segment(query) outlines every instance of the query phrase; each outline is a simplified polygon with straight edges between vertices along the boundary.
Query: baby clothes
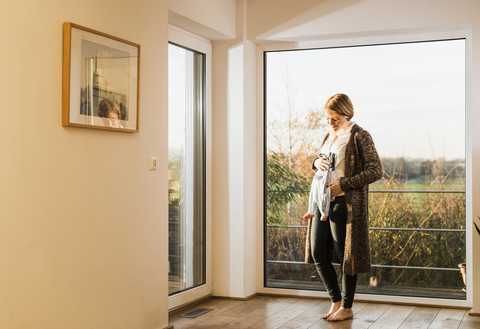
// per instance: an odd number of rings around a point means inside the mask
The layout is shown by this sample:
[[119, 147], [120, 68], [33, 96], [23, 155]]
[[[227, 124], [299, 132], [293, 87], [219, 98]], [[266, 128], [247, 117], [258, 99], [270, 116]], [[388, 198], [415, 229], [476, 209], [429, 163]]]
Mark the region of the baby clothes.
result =
[[329, 210], [331, 198], [331, 188], [327, 185], [331, 182], [332, 172], [329, 168], [328, 170], [324, 171], [318, 170], [315, 175], [312, 181], [309, 199], [309, 203], [308, 212], [303, 216], [305, 217], [309, 215], [314, 215], [316, 207], [319, 209], [322, 221], [325, 221], [328, 217]]

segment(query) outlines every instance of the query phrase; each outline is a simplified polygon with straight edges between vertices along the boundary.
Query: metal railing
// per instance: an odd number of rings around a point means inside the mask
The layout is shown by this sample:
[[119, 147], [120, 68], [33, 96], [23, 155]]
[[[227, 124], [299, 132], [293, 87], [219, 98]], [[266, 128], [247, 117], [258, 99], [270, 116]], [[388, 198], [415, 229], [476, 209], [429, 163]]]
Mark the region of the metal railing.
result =
[[[386, 227], [369, 227], [369, 231], [403, 231], [434, 232], [447, 232], [466, 233], [466, 229], [451, 229], [429, 228], [408, 228]], [[372, 264], [372, 268], [384, 268], [401, 269], [424, 270], [460, 271], [460, 269], [456, 267], [455, 268], [433, 267], [410, 266], [398, 265], [392, 265]], [[466, 193], [465, 190], [372, 190], [368, 193], [448, 193]], [[307, 225], [290, 225], [266, 224], [267, 228], [286, 228], [290, 229], [297, 228], [307, 228]], [[307, 263], [299, 261], [271, 260], [266, 260], [267, 263], [286, 264], [302, 264], [306, 265]], [[287, 192], [285, 191], [269, 191], [272, 192]]]

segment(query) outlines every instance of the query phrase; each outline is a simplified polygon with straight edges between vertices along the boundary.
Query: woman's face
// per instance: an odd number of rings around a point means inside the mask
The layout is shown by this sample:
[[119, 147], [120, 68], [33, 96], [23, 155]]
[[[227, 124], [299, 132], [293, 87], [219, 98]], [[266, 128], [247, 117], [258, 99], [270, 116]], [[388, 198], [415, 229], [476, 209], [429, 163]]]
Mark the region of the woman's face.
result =
[[339, 114], [335, 112], [328, 109], [325, 109], [325, 116], [327, 124], [330, 126], [333, 131], [337, 131], [348, 126], [350, 122], [348, 118], [348, 116]]
[[109, 123], [110, 127], [119, 128], [119, 118], [117, 114], [115, 112], [111, 111], [108, 114]]

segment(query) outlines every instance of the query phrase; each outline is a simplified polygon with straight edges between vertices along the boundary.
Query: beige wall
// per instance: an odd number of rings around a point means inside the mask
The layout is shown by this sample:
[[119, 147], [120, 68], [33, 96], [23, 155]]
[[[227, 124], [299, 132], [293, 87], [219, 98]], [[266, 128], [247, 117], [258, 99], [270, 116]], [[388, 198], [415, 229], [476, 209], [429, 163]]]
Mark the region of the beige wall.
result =
[[[16, 329], [135, 328], [164, 328], [167, 324], [167, 253], [167, 22], [170, 8], [174, 19], [187, 17], [187, 22], [219, 37], [237, 39], [213, 43], [213, 164], [214, 270], [214, 288], [222, 295], [229, 292], [238, 277], [224, 271], [229, 260], [227, 251], [240, 249], [245, 268], [241, 276], [243, 287], [241, 295], [249, 295], [253, 288], [252, 255], [255, 247], [251, 241], [262, 218], [261, 171], [257, 172], [255, 188], [250, 176], [243, 184], [244, 203], [250, 206], [257, 199], [257, 218], [251, 218], [252, 208], [248, 209], [242, 238], [235, 245], [228, 237], [228, 159], [227, 98], [228, 50], [239, 44], [243, 46], [245, 122], [242, 139], [246, 147], [243, 152], [244, 176], [252, 173], [252, 159], [262, 168], [261, 149], [251, 149], [252, 137], [256, 132], [257, 147], [261, 147], [261, 108], [257, 108], [257, 117], [252, 119], [252, 44], [244, 40], [243, 32], [235, 30], [233, 21], [239, 17], [247, 23], [248, 38], [295, 38], [317, 33], [327, 39], [339, 32], [347, 36], [362, 27], [365, 33], [389, 33], [388, 29], [416, 29], [446, 27], [456, 24], [471, 24], [473, 32], [471, 91], [480, 89], [480, 52], [476, 51], [480, 32], [479, 4], [476, 0], [442, 1], [433, 0], [409, 1], [348, 0], [309, 1], [297, 6], [298, 1], [254, 0], [236, 2], [249, 19], [231, 13], [236, 1], [211, 0], [199, 11], [193, 1], [137, 1], [49, 0], [41, 2], [28, 0], [21, 2], [12, 2], [0, 11], [1, 58], [3, 71], [0, 80], [2, 126], [0, 137], [0, 328]], [[62, 24], [66, 20], [141, 44], [140, 133], [134, 134], [61, 127]], [[473, 217], [480, 213], [480, 174], [473, 170]], [[471, 92], [471, 124], [474, 128], [480, 124], [480, 96]], [[473, 129], [473, 169], [480, 166], [480, 133]], [[147, 170], [147, 158], [152, 155], [160, 159], [157, 171]], [[474, 300], [476, 311], [480, 308], [480, 288], [477, 283]], [[474, 259], [479, 259], [480, 241], [474, 236]], [[399, 14], [391, 20], [382, 16], [392, 12]], [[475, 274], [480, 273], [480, 262], [475, 262]]]
[[185, 29], [190, 32], [200, 35], [210, 40], [235, 38], [235, 0], [169, 0], [169, 20], [171, 24]]
[[[0, 135], [0, 328], [16, 329], [35, 328], [41, 329], [142, 328], [164, 328], [167, 324], [167, 239], [167, 9], [165, 1], [63, 0], [11, 2], [0, 11], [2, 50], [0, 54], [2, 69], [0, 81], [2, 127]], [[66, 20], [138, 43], [141, 47], [140, 98], [140, 132], [134, 134], [66, 127], [61, 126], [62, 59], [62, 25]], [[159, 158], [159, 170], [149, 172], [147, 165], [150, 154]]]
[[[335, 8], [342, 8], [350, 4], [362, 0], [336, 0], [335, 2], [326, 0], [304, 0], [300, 1], [294, 0], [247, 0], [247, 19], [248, 23], [247, 30], [247, 35], [249, 40], [261, 39], [262, 34], [272, 31], [283, 30], [287, 27], [295, 26], [301, 23], [305, 22], [305, 16], [309, 16], [318, 17], [318, 13], [311, 12], [322, 3], [329, 3], [330, 10], [335, 10]], [[321, 14], [322, 16], [329, 12], [324, 7]]]
[[[267, 30], [259, 30], [260, 35], [256, 34], [256, 38], [287, 40], [293, 38], [297, 40], [308, 38], [338, 39], [350, 35], [395, 34], [416, 29], [429, 29], [437, 31], [441, 31], [455, 25], [471, 24], [475, 26], [479, 20], [480, 2], [473, 0], [461, 0], [457, 1], [445, 0], [422, 0], [418, 1], [412, 0], [399, 1], [393, 0], [326, 0], [309, 10], [285, 20], [280, 24]], [[260, 2], [267, 2], [273, 0], [260, 0]]]

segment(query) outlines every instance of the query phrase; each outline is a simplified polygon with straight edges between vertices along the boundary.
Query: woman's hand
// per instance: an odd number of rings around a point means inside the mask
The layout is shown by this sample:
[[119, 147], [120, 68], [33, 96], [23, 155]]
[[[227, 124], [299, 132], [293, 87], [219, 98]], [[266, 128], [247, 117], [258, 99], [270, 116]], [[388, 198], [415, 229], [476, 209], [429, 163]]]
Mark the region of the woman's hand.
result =
[[331, 162], [329, 161], [327, 156], [325, 156], [323, 157], [318, 158], [314, 161], [314, 165], [318, 170], [322, 171], [326, 171], [331, 166]]
[[336, 196], [342, 192], [339, 181], [334, 181], [336, 182], [333, 182], [328, 185], [331, 189], [330, 191], [331, 195], [332, 198]]

